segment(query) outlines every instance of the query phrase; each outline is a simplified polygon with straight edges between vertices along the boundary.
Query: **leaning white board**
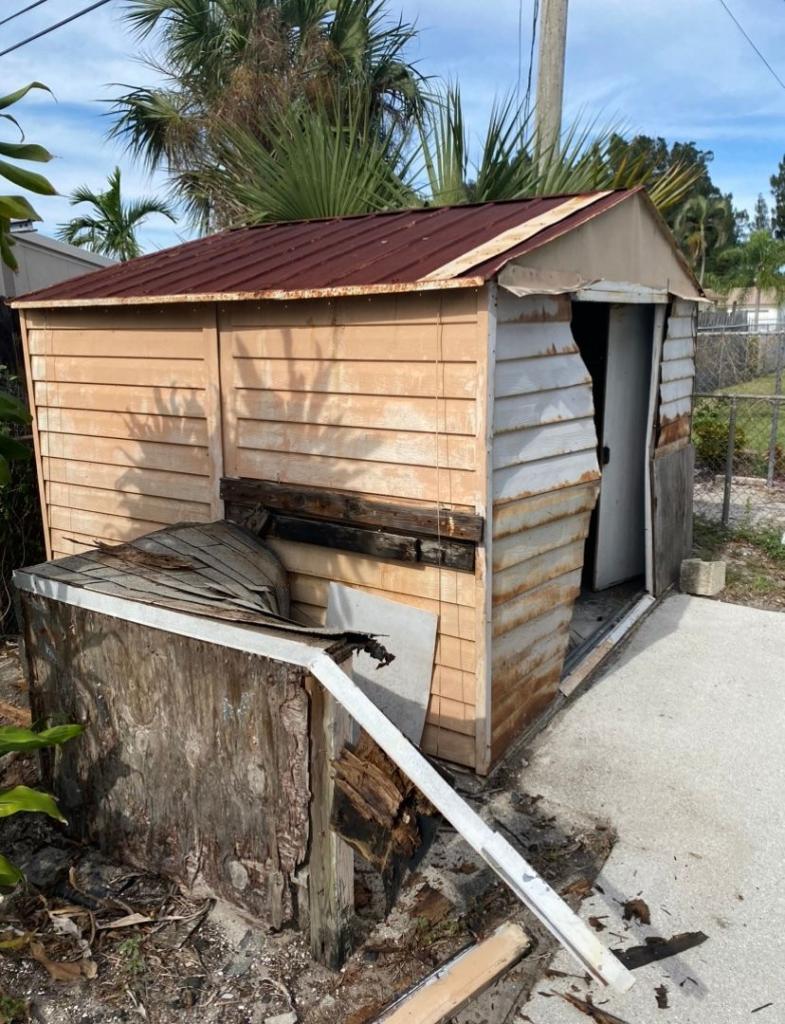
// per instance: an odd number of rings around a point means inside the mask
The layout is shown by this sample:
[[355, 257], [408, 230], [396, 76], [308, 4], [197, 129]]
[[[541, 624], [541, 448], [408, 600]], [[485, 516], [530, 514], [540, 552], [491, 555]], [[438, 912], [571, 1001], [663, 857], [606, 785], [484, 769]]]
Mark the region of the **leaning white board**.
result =
[[376, 661], [363, 651], [353, 654], [352, 677], [357, 685], [414, 745], [420, 745], [429, 701], [436, 642], [437, 615], [332, 582], [329, 587], [326, 620], [327, 628], [368, 632], [378, 636], [379, 641], [396, 659], [380, 669]]

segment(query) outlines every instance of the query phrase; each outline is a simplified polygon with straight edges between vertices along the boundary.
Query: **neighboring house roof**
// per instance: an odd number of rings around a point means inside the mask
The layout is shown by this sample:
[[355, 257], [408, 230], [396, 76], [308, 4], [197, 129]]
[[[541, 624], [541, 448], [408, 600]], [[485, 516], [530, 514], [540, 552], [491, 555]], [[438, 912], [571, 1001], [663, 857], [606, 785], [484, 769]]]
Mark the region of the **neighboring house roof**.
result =
[[12, 225], [13, 249], [19, 270], [13, 271], [7, 267], [0, 268], [0, 296], [11, 298], [33, 290], [57, 285], [73, 277], [82, 277], [88, 272], [114, 265], [115, 261], [82, 248], [59, 241], [39, 233], [32, 225], [25, 222], [21, 225]]
[[[507, 263], [568, 233], [635, 196], [646, 196], [640, 189], [632, 189], [443, 207], [428, 207], [328, 219], [264, 224], [224, 231], [21, 297], [16, 307], [75, 306], [239, 299], [289, 299], [478, 286], [492, 278]], [[668, 233], [675, 260], [683, 261]]]
[[[742, 308], [755, 309], [758, 301], [754, 287], [746, 290], [737, 288], [731, 290], [725, 295], [718, 296], [717, 301], [721, 304], [727, 306], [736, 306]], [[777, 308], [784, 304], [782, 300], [778, 299], [774, 291], [763, 289], [760, 294], [760, 306], [769, 306]]]

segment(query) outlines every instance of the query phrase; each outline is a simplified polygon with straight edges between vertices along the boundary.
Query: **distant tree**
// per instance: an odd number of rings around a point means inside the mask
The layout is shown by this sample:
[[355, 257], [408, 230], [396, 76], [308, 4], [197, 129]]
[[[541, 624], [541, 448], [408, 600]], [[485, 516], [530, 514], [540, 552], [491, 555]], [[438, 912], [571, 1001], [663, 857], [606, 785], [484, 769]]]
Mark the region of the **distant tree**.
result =
[[755, 296], [754, 328], [758, 329], [762, 292], [773, 291], [780, 303], [785, 299], [785, 241], [775, 239], [769, 230], [761, 229], [752, 232], [747, 242], [727, 250], [721, 255], [719, 262], [721, 287], [725, 290], [739, 289], [745, 298], [751, 294]]
[[90, 204], [94, 212], [75, 217], [59, 227], [57, 235], [61, 240], [122, 261], [128, 260], [141, 254], [142, 250], [137, 238], [136, 231], [148, 216], [157, 213], [175, 222], [175, 217], [167, 202], [153, 197], [146, 197], [127, 203], [123, 201], [121, 193], [121, 171], [117, 166], [109, 177], [107, 190], [100, 192], [94, 192], [86, 186], [79, 187], [70, 196], [70, 205]]
[[[664, 138], [637, 135], [628, 140], [620, 136], [614, 137], [609, 148], [611, 159], [619, 166], [625, 159], [638, 158], [647, 160], [652, 168], [652, 178], [654, 182], [676, 165], [692, 171], [692, 183], [684, 198], [683, 206], [699, 196], [710, 200], [712, 229], [707, 233], [704, 253], [691, 231], [684, 232], [684, 222], [693, 218], [697, 207], [693, 205], [690, 212], [682, 216], [680, 206], [671, 206], [664, 214], [667, 221], [676, 234], [685, 252], [691, 259], [697, 254], [697, 267], [704, 266], [704, 276], [717, 271], [717, 260], [723, 247], [737, 245], [743, 236], [745, 211], [735, 210], [731, 193], [723, 193], [712, 181], [710, 169], [714, 156], [713, 151], [700, 149], [693, 141], [668, 143]], [[681, 215], [682, 228], [677, 229], [676, 224]]]
[[785, 155], [780, 161], [776, 174], [771, 176], [770, 183], [774, 201], [772, 216], [772, 226], [775, 237], [779, 239], [785, 239]]
[[694, 195], [680, 207], [674, 223], [674, 228], [676, 236], [689, 256], [693, 267], [696, 271], [700, 284], [703, 285], [706, 276], [707, 256], [710, 248], [719, 251], [726, 245], [728, 238], [728, 204], [725, 198]]
[[771, 233], [772, 227], [772, 219], [770, 214], [768, 205], [763, 195], [759, 194], [755, 204], [751, 224], [751, 228], [752, 232], [758, 232], [763, 231]]

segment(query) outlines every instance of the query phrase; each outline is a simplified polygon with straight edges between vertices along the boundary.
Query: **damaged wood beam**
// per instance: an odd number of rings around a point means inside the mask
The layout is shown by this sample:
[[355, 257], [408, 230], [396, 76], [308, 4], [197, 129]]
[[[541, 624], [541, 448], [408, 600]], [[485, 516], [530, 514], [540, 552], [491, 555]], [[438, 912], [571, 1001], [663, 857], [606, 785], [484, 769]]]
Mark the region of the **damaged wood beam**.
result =
[[351, 525], [414, 533], [438, 539], [448, 539], [479, 543], [483, 538], [484, 518], [476, 514], [426, 506], [410, 506], [402, 503], [372, 500], [325, 488], [299, 487], [267, 481], [238, 478], [221, 478], [221, 497], [224, 501], [255, 505], [259, 504], [270, 510]]
[[484, 991], [528, 952], [531, 944], [530, 939], [519, 925], [509, 922], [502, 925], [483, 941], [463, 952], [440, 968], [395, 1002], [377, 1019], [376, 1024], [443, 1024]]
[[340, 550], [352, 551], [385, 559], [436, 565], [461, 571], [473, 572], [475, 561], [475, 545], [467, 542], [448, 540], [440, 541], [397, 533], [387, 530], [363, 528], [329, 521], [296, 517], [272, 511], [265, 524], [263, 535]]

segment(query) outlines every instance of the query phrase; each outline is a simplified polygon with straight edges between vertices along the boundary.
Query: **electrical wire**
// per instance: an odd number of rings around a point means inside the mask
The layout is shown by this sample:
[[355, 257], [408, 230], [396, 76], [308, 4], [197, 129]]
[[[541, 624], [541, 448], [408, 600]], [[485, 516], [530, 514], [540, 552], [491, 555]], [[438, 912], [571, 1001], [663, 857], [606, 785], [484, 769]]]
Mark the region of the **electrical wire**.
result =
[[534, 60], [539, 14], [539, 0], [534, 0], [533, 7], [532, 28], [526, 91], [524, 107], [524, 122], [528, 121], [531, 103], [532, 84]]
[[96, 2], [55, 24], [27, 38], [0, 52], [0, 57], [12, 52], [38, 39], [108, 3], [111, 0], [96, 0]]
[[719, 0], [719, 2], [741, 33], [751, 47], [783, 90], [785, 90], [785, 83], [775, 70], [743, 27], [726, 2], [726, 0]]
[[0, 26], [1, 26], [21, 15], [49, 1], [47, 0], [35, 0], [37, 1], [23, 8], [11, 15], [1, 20], [0, 21]]

